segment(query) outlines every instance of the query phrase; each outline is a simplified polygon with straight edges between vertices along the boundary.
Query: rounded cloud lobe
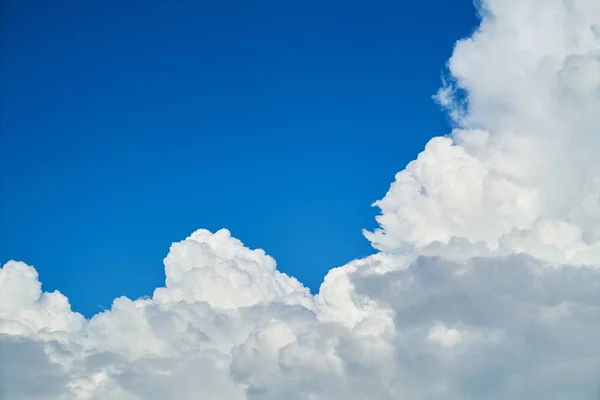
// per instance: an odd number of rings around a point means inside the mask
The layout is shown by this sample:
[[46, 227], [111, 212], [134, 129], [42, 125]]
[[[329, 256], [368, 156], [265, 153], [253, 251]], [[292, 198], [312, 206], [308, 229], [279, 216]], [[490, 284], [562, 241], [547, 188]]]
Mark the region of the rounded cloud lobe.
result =
[[331, 270], [314, 296], [295, 279], [277, 271], [275, 261], [261, 250], [250, 250], [224, 230], [213, 233], [201, 229], [173, 246], [165, 259], [166, 286], [156, 289], [152, 297], [134, 300], [123, 297], [115, 299], [111, 308], [88, 319], [72, 311], [67, 298], [58, 292], [43, 293], [35, 268], [11, 260], [0, 269], [0, 399], [185, 399], [310, 400], [340, 398], [355, 399], [591, 399], [600, 397], [600, 160], [600, 4], [594, 0], [483, 0], [480, 5], [481, 27], [469, 38], [459, 41], [448, 64], [451, 77], [435, 97], [454, 119], [455, 128], [450, 135], [432, 139], [418, 158], [397, 174], [386, 196], [374, 204], [380, 208], [379, 230], [364, 233], [379, 253]]

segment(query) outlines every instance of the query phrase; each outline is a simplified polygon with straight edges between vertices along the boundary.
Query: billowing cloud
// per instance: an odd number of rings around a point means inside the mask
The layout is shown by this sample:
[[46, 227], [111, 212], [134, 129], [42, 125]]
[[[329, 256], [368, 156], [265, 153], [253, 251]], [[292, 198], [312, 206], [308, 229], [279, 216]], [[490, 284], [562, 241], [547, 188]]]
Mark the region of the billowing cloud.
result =
[[593, 0], [483, 0], [480, 5], [482, 20], [479, 29], [469, 38], [458, 42], [448, 65], [450, 77], [435, 98], [449, 113], [457, 126], [449, 135], [432, 139], [418, 158], [398, 174], [384, 198], [378, 201], [380, 229], [364, 233], [379, 253], [331, 270], [314, 296], [298, 281], [278, 271], [274, 260], [261, 250], [250, 250], [224, 230], [213, 233], [201, 229], [172, 247], [165, 260], [166, 284], [144, 299], [115, 298], [111, 308], [87, 320], [71, 310], [67, 298], [58, 292], [43, 293], [35, 268], [11, 260], [0, 269], [0, 399], [180, 399], [275, 400], [366, 399], [596, 399], [600, 397], [600, 119], [600, 2]]

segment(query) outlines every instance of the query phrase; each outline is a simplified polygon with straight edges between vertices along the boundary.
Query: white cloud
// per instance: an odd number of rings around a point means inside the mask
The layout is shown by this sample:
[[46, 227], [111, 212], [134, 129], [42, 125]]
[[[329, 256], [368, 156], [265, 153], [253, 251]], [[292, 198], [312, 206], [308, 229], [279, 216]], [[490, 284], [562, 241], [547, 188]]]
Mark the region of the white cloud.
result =
[[[438, 102], [450, 111], [458, 126], [449, 136], [432, 139], [419, 157], [398, 174], [385, 197], [378, 202], [380, 229], [365, 236], [382, 252], [331, 270], [314, 298], [298, 281], [276, 270], [275, 261], [261, 250], [250, 250], [224, 230], [212, 234], [202, 229], [172, 247], [165, 261], [166, 284], [147, 299], [116, 298], [110, 309], [87, 320], [71, 310], [67, 299], [60, 293], [43, 293], [34, 267], [11, 261], [0, 268], [0, 399], [22, 399], [311, 399], [596, 399], [600, 394], [600, 187], [600, 3], [595, 0], [486, 0], [481, 3], [483, 21], [472, 37], [458, 42], [448, 67], [454, 80], [439, 91]], [[455, 100], [457, 91], [467, 93], [467, 103]]]
[[[489, 247], [508, 246], [514, 251], [524, 251], [549, 260], [570, 263], [597, 263], [600, 258], [598, 242], [600, 238], [600, 159], [596, 156], [600, 145], [600, 114], [594, 110], [600, 109], [600, 4], [594, 0], [491, 0], [482, 2], [485, 17], [479, 29], [471, 38], [459, 41], [449, 62], [449, 69], [456, 81], [440, 90], [437, 100], [457, 116], [459, 126], [449, 137], [432, 139], [422, 154], [398, 174], [387, 195], [375, 204], [381, 208], [381, 230], [366, 235], [378, 249], [388, 251], [409, 251], [439, 241], [446, 243], [453, 237], [485, 242]], [[468, 108], [461, 111], [461, 103], [452, 101], [453, 90], [467, 93]]]
[[16, 335], [25, 335], [77, 331], [85, 323], [82, 315], [71, 312], [68, 299], [56, 291], [52, 293], [42, 292], [37, 272], [34, 268], [20, 262], [9, 261], [0, 270], [0, 333]]

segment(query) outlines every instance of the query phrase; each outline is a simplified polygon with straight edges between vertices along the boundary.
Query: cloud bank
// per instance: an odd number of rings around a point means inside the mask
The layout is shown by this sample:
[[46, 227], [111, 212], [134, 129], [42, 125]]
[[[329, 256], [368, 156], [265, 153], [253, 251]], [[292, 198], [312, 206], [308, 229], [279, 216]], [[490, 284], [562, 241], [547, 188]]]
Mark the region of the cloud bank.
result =
[[397, 174], [386, 196], [377, 202], [379, 230], [364, 233], [379, 253], [331, 270], [314, 296], [295, 279], [277, 270], [275, 261], [261, 250], [250, 250], [224, 230], [212, 233], [202, 229], [172, 246], [165, 260], [166, 286], [156, 289], [151, 298], [133, 300], [123, 297], [115, 299], [111, 308], [88, 319], [71, 310], [68, 299], [58, 292], [42, 292], [36, 269], [21, 262], [9, 261], [0, 270], [0, 399], [210, 399], [221, 400], [414, 399], [600, 399], [600, 96], [600, 2], [593, 0], [482, 0], [480, 26], [470, 38], [458, 42], [448, 65], [450, 78], [434, 97], [453, 119], [456, 127], [449, 135], [432, 139], [418, 158]]

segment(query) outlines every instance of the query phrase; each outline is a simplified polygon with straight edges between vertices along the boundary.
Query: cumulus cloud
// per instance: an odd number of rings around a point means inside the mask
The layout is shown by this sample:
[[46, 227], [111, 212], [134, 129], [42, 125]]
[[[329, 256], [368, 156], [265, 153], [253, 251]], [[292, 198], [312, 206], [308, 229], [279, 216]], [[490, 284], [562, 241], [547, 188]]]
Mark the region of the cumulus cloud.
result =
[[133, 300], [123, 297], [115, 299], [111, 308], [88, 319], [71, 310], [68, 299], [58, 292], [44, 293], [34, 267], [11, 260], [0, 269], [0, 399], [149, 399], [306, 400], [329, 399], [598, 399], [600, 394], [600, 157], [600, 2], [594, 0], [484, 0], [480, 2], [481, 25], [471, 37], [458, 42], [448, 65], [451, 78], [434, 97], [452, 116], [456, 127], [449, 135], [432, 139], [418, 158], [399, 172], [385, 197], [374, 204], [380, 208], [379, 229], [364, 234], [380, 252], [331, 270], [314, 296], [295, 279], [277, 271], [275, 261], [261, 250], [250, 250], [224, 230], [212, 233], [202, 229], [172, 246], [165, 260], [165, 287], [157, 288], [151, 298]]

